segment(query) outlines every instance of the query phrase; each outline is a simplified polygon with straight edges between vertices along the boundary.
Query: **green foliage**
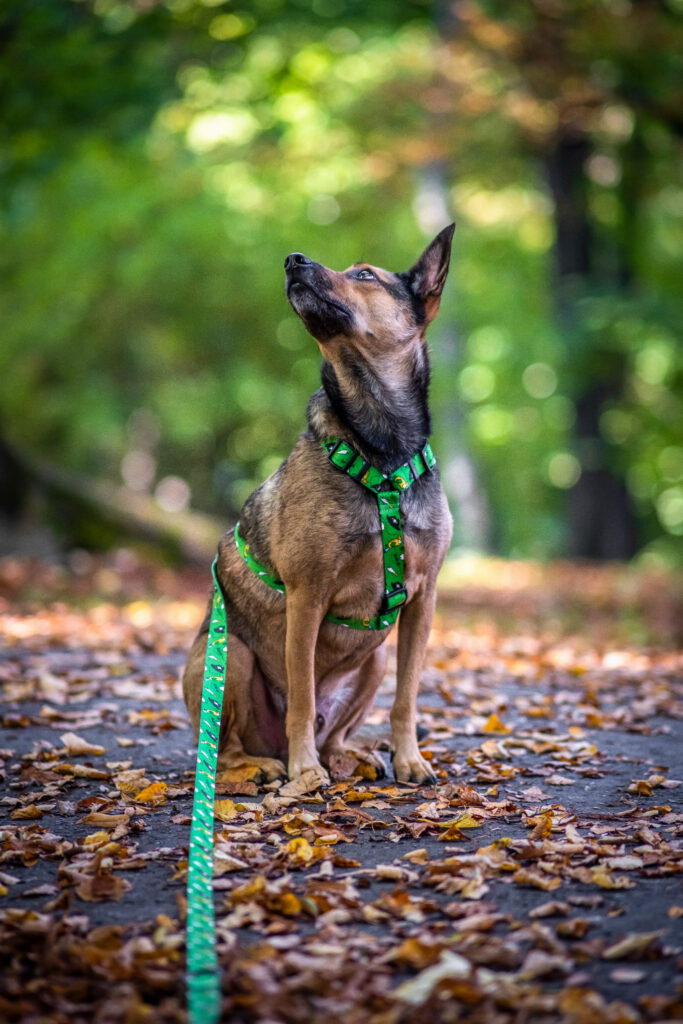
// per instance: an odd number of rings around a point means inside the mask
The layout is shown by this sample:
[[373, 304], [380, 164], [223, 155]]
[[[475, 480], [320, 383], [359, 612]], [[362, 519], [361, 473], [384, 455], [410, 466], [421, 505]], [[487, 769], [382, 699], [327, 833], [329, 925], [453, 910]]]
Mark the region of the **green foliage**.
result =
[[[433, 335], [435, 447], [447, 465], [450, 452], [465, 448], [475, 461], [492, 512], [494, 544], [508, 554], [545, 556], [561, 552], [564, 541], [563, 498], [584, 464], [571, 439], [575, 398], [585, 382], [608, 378], [623, 383], [601, 418], [606, 459], [629, 482], [651, 549], [669, 554], [683, 532], [683, 471], [679, 279], [675, 266], [683, 218], [683, 184], [676, 166], [677, 136], [680, 20], [668, 9], [624, 12], [625, 5], [565, 3], [559, 20], [540, 15], [535, 5], [467, 4], [452, 40], [439, 40], [426, 3], [360, 5], [353, 0], [166, 1], [147, 5], [119, 0], [38, 0], [6, 7], [3, 17], [3, 184], [0, 394], [4, 433], [56, 460], [145, 490], [176, 476], [187, 483], [193, 505], [228, 516], [282, 457], [304, 425], [304, 402], [318, 381], [319, 352], [287, 306], [283, 293], [282, 258], [295, 248], [338, 268], [360, 258], [404, 270], [446, 215], [430, 214], [428, 177], [436, 169], [442, 195], [458, 219], [451, 285]], [[571, 326], [560, 334], [552, 287], [553, 208], [538, 171], [546, 143], [564, 116], [577, 116], [594, 147], [587, 169], [588, 203], [600, 254], [594, 279], [574, 289]], [[625, 290], [614, 283], [625, 260], [634, 284]], [[635, 44], [641, 36], [660, 48], [660, 55]], [[469, 542], [465, 524], [458, 521], [458, 543]]]

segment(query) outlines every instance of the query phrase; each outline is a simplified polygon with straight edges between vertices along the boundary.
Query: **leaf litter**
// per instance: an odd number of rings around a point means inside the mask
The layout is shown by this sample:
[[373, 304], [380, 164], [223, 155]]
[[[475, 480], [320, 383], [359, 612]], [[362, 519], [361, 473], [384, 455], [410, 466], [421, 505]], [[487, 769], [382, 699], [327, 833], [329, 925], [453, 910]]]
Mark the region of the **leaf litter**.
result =
[[[617, 1024], [683, 1019], [680, 874], [683, 857], [681, 657], [675, 625], [681, 597], [673, 581], [570, 565], [511, 579], [503, 573], [476, 574], [442, 599], [423, 679], [419, 721], [428, 731], [422, 745], [439, 781], [427, 788], [399, 786], [367, 766], [340, 765], [336, 782], [322, 790], [313, 778], [258, 787], [249, 772], [219, 779], [216, 803], [215, 888], [225, 1021], [402, 1024], [427, 1015], [439, 1022], [565, 1021], [569, 1024]], [[195, 747], [179, 696], [178, 673], [203, 607], [204, 579], [140, 565], [117, 575], [93, 561], [92, 578], [78, 577], [78, 603], [70, 600], [70, 579], [49, 567], [0, 564], [0, 661], [3, 792], [0, 819], [0, 1019], [9, 1023], [48, 1020], [56, 1024], [184, 1022], [184, 895]], [[389, 757], [387, 720], [393, 681], [390, 673], [362, 739]], [[16, 581], [41, 579], [47, 581], [40, 605], [28, 601]], [[640, 640], [628, 642], [636, 616]]]

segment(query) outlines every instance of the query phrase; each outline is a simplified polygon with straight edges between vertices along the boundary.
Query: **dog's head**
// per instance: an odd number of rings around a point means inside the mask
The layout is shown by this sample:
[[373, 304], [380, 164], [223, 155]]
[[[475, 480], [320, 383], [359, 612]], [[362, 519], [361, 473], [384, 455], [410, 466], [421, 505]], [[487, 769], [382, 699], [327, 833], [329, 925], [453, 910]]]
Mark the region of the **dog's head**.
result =
[[378, 352], [394, 350], [403, 343], [422, 336], [426, 327], [436, 316], [449, 267], [452, 240], [455, 227], [452, 223], [437, 235], [411, 269], [402, 273], [395, 273], [364, 263], [357, 263], [341, 272], [334, 271], [299, 253], [292, 253], [285, 259], [286, 291], [290, 303], [312, 336], [326, 349], [338, 339], [353, 340]]

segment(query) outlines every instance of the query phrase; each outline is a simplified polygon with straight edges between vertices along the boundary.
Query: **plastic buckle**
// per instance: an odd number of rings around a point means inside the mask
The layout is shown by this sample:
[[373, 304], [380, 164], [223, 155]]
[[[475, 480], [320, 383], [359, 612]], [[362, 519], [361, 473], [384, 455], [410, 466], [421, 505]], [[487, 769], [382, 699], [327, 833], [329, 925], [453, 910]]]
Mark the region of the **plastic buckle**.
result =
[[[348, 466], [346, 470], [347, 474], [353, 479], [360, 480], [366, 472], [370, 465], [369, 461], [357, 455]], [[356, 459], [360, 459], [360, 466], [352, 474], [351, 468]]]
[[[353, 462], [356, 457], [356, 453], [346, 441], [340, 439], [332, 450], [328, 451], [328, 458], [336, 468], [340, 470], [345, 473], [349, 465]], [[349, 457], [344, 465], [335, 461], [334, 458], [341, 446], [346, 446], [349, 450]]]
[[407, 600], [407, 591], [405, 587], [401, 586], [390, 592], [384, 592], [379, 614], [385, 614], [394, 609], [403, 605]]
[[[424, 447], [420, 450], [420, 454], [425, 465], [427, 471], [431, 473], [436, 465], [436, 460], [430, 447], [429, 442], [427, 442]], [[430, 451], [431, 461], [427, 456], [426, 451]]]

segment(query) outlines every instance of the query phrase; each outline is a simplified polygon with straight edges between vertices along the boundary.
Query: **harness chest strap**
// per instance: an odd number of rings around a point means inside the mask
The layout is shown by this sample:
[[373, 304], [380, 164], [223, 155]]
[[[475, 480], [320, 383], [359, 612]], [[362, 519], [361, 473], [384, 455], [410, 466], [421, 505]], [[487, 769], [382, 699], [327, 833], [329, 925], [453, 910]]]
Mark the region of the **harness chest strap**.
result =
[[[348, 442], [335, 438], [320, 443], [334, 467], [374, 493], [376, 497], [381, 531], [384, 579], [384, 594], [378, 614], [371, 618], [339, 617], [329, 613], [326, 620], [348, 628], [377, 630], [389, 627], [396, 621], [401, 607], [408, 597], [404, 584], [405, 570], [404, 538], [399, 495], [426, 472], [431, 472], [437, 463], [428, 442], [406, 462], [391, 473], [385, 476], [360, 455]], [[239, 522], [234, 532], [236, 546], [248, 566], [271, 588], [284, 592], [285, 584], [260, 564], [239, 532]]]

